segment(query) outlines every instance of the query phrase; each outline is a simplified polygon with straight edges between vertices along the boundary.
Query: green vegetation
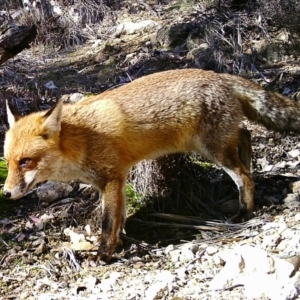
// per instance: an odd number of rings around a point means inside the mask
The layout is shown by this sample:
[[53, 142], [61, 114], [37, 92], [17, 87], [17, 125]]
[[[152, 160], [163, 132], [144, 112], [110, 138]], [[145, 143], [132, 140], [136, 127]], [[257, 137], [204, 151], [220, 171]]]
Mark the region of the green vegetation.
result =
[[126, 189], [126, 200], [127, 215], [129, 216], [136, 213], [140, 208], [144, 206], [144, 204], [142, 200], [145, 197], [141, 194], [139, 194], [134, 191], [134, 188], [132, 184], [128, 183], [127, 182]]
[[214, 167], [212, 163], [210, 162], [205, 161], [201, 160], [199, 160], [199, 156], [195, 155], [190, 155], [189, 158], [191, 162], [198, 165], [204, 169], [213, 169]]
[[169, 8], [169, 10], [178, 10], [187, 12], [193, 9], [194, 4], [195, 6], [195, 1], [193, 0], [180, 0], [176, 2], [171, 4]]
[[[16, 204], [14, 201], [9, 200], [3, 196], [2, 190], [1, 189], [0, 196], [0, 220], [6, 217], [11, 213], [14, 212]], [[2, 157], [0, 160], [0, 183], [3, 184], [7, 176], [7, 169], [5, 160]]]
[[0, 158], [0, 183], [4, 183], [5, 180], [7, 176], [7, 169], [5, 160], [2, 158]]

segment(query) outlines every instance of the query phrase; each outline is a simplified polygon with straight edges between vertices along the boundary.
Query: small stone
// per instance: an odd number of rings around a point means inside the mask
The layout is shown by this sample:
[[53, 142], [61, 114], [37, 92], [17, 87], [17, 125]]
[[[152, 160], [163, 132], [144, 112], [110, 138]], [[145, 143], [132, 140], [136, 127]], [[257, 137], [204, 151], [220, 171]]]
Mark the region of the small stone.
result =
[[47, 89], [52, 90], [56, 89], [57, 88], [54, 83], [53, 81], [50, 81], [48, 82], [44, 85]]
[[213, 260], [215, 265], [218, 266], [220, 266], [224, 264], [224, 262], [220, 257], [216, 255], [217, 256], [214, 256]]
[[169, 255], [172, 262], [183, 262], [191, 260], [193, 260], [195, 257], [193, 253], [190, 249], [186, 248], [182, 248], [184, 249], [177, 249], [169, 252]]
[[265, 172], [269, 172], [273, 169], [274, 165], [270, 164], [272, 165], [268, 165], [262, 170]]
[[168, 292], [168, 287], [167, 283], [158, 281], [151, 285], [145, 292], [145, 296], [143, 299], [147, 300], [160, 299], [164, 298], [164, 296], [166, 296]]
[[79, 93], [73, 93], [72, 95], [71, 93], [69, 100], [71, 103], [75, 103], [81, 100], [84, 96], [83, 94]]
[[206, 253], [211, 256], [215, 254], [219, 251], [216, 247], [210, 246], [209, 245], [206, 249]]
[[47, 248], [46, 244], [43, 242], [36, 248], [35, 253], [37, 254], [41, 254], [47, 252], [48, 249]]
[[[212, 280], [209, 285], [210, 290], [215, 290], [222, 289], [228, 287], [232, 285], [234, 280], [238, 279], [241, 272], [243, 268], [244, 264], [243, 258], [238, 254], [231, 251], [222, 251], [224, 252], [220, 253], [220, 257], [223, 261], [227, 261], [225, 265], [221, 270]], [[234, 284], [239, 284], [242, 282], [236, 282], [235, 280]]]
[[169, 252], [174, 250], [174, 246], [175, 245], [171, 244], [167, 246], [164, 251], [166, 255], [170, 253]]
[[199, 248], [199, 245], [195, 244], [191, 242], [187, 243], [186, 243], [181, 246], [181, 249], [185, 249], [185, 248], [190, 250], [193, 254], [196, 254]]
[[274, 197], [272, 196], [270, 196], [266, 198], [266, 202], [269, 204], [279, 204], [280, 201]]
[[300, 181], [295, 181], [297, 182], [293, 182], [290, 184], [290, 188], [293, 193], [299, 193], [300, 189]]
[[286, 166], [286, 162], [284, 161], [280, 161], [282, 162], [278, 162], [277, 165], [276, 163], [274, 167], [280, 169], [287, 167]]
[[182, 251], [177, 249], [175, 250], [169, 251], [168, 255], [169, 255], [172, 262], [178, 262], [180, 257], [181, 252]]
[[282, 94], [286, 96], [290, 94], [292, 90], [290, 88], [286, 87], [285, 87], [282, 93]]
[[295, 169], [298, 164], [299, 166], [300, 161], [289, 161], [288, 163], [287, 161], [287, 166], [290, 168]]
[[285, 280], [290, 278], [295, 269], [295, 267], [298, 267], [299, 269], [299, 261], [298, 257], [295, 256], [295, 260], [293, 261], [295, 264], [292, 263], [292, 261], [288, 261], [284, 259], [282, 259], [275, 257], [273, 258], [274, 262], [274, 267], [276, 275], [277, 280], [284, 282]]
[[68, 197], [71, 192], [73, 191], [73, 187], [70, 185], [66, 183], [60, 182], [48, 181], [47, 183], [43, 184], [37, 188], [36, 192], [39, 199], [44, 202], [50, 203], [56, 200], [61, 199]]
[[300, 221], [300, 213], [297, 213], [295, 216], [295, 220], [298, 221]]
[[194, 254], [191, 250], [187, 248], [183, 248], [181, 252], [180, 259], [180, 261], [189, 261], [194, 259], [195, 258]]
[[83, 280], [83, 285], [89, 289], [90, 290], [92, 290], [95, 286], [97, 283], [98, 279], [95, 277], [90, 275], [86, 277]]
[[284, 202], [286, 206], [290, 209], [293, 209], [299, 207], [300, 202], [299, 201], [299, 195], [296, 193], [290, 193], [284, 198]]
[[293, 158], [295, 158], [299, 156], [300, 155], [300, 151], [298, 149], [292, 150], [287, 153]]

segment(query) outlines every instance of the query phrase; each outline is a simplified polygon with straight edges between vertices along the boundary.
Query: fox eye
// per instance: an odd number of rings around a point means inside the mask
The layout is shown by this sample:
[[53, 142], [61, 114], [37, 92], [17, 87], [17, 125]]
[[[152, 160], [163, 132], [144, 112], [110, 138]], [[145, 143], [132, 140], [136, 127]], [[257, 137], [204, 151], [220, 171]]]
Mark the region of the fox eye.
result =
[[24, 158], [20, 160], [19, 163], [19, 167], [22, 168], [26, 168], [30, 162], [32, 160], [29, 158]]

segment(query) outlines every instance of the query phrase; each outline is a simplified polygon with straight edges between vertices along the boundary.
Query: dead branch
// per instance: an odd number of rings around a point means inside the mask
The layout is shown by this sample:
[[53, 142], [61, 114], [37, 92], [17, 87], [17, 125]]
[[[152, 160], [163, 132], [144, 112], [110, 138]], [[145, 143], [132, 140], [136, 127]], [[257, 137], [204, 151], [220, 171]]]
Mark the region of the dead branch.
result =
[[26, 26], [18, 26], [14, 24], [6, 24], [5, 26], [1, 26], [0, 39], [0, 65], [3, 64], [7, 60], [13, 57], [25, 49], [30, 48], [29, 44], [34, 41], [37, 35], [37, 29], [36, 25]]

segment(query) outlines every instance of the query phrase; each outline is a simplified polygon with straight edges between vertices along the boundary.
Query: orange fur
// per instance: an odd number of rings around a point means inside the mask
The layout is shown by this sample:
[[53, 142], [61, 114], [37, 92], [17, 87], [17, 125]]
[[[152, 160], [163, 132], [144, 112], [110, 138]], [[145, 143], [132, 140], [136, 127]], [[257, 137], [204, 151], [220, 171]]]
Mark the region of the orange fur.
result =
[[239, 77], [199, 70], [189, 69], [163, 72], [144, 77], [114, 90], [108, 91], [73, 105], [63, 105], [59, 103], [47, 112], [37, 112], [21, 118], [13, 115], [8, 106], [8, 119], [11, 127], [6, 134], [4, 149], [5, 156], [8, 163], [8, 175], [4, 188], [4, 194], [13, 199], [20, 198], [37, 183], [46, 180], [57, 180], [64, 181], [76, 179], [91, 183], [102, 192], [102, 234], [99, 252], [102, 257], [110, 259], [125, 219], [125, 183], [128, 170], [135, 164], [144, 159], [153, 158], [172, 153], [196, 151], [206, 158], [220, 165], [234, 180], [240, 192], [240, 212], [236, 219], [243, 220], [251, 218], [253, 210], [253, 193], [254, 185], [250, 174], [251, 148], [250, 135], [248, 131], [239, 128], [240, 122], [244, 116], [257, 121], [270, 128], [281, 130], [299, 130], [299, 105], [291, 100], [275, 93], [267, 92], [252, 82]]

